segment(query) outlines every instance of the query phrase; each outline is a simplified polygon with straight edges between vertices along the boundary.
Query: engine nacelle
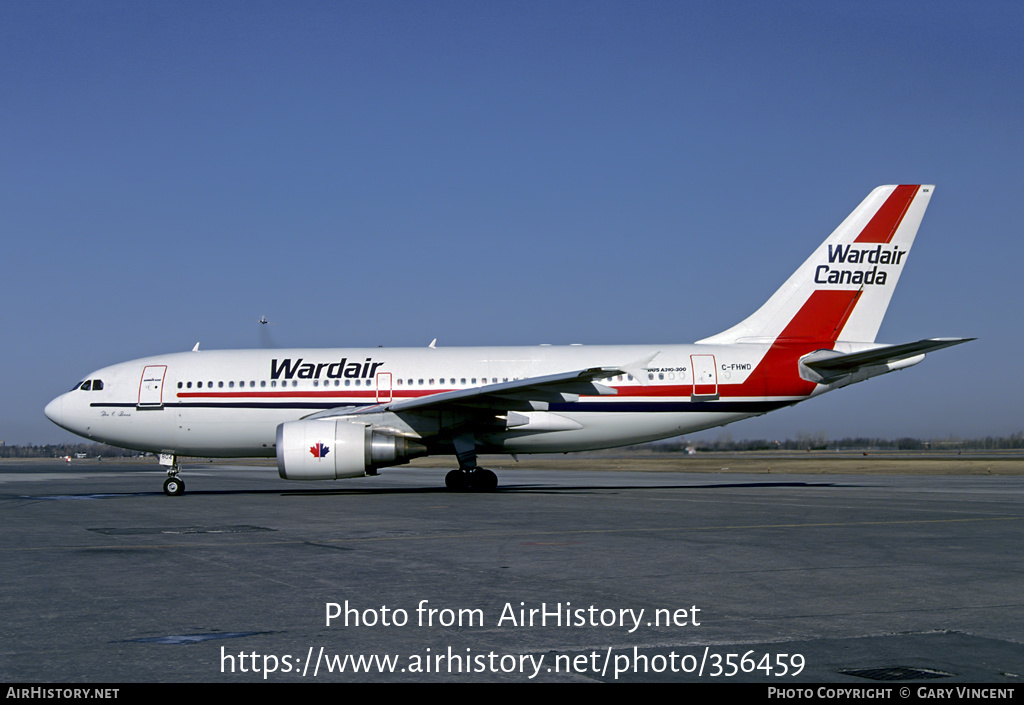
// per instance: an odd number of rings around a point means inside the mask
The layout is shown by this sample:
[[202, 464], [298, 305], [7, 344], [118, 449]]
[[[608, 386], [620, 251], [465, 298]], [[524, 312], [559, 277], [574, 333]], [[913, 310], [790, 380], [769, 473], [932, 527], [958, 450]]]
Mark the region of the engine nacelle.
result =
[[277, 427], [277, 457], [280, 478], [295, 480], [319, 480], [357, 477], [372, 473], [376, 468], [403, 463], [411, 458], [426, 454], [426, 449], [421, 445], [404, 437], [381, 432], [368, 425], [352, 421], [335, 419], [315, 419], [283, 423]]

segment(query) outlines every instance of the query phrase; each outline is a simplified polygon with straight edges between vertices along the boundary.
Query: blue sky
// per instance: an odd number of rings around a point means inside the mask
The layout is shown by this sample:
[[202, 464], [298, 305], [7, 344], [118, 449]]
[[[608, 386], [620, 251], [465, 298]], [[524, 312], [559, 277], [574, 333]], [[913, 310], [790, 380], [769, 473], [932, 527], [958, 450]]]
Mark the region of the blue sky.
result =
[[978, 336], [978, 341], [929, 356], [920, 366], [728, 429], [734, 438], [792, 437], [799, 433], [930, 437], [1003, 435], [1023, 430], [1021, 233], [1024, 139], [1024, 6], [1016, 2], [133, 2], [14, 2], [0, 3], [0, 209], [6, 267], [2, 278], [0, 440], [42, 444], [74, 438], [41, 415], [44, 404], [93, 369], [135, 357], [201, 347], [428, 345], [690, 342], [727, 328], [755, 309], [874, 186], [886, 183], [935, 183], [936, 192], [878, 338], [887, 343], [937, 336]]

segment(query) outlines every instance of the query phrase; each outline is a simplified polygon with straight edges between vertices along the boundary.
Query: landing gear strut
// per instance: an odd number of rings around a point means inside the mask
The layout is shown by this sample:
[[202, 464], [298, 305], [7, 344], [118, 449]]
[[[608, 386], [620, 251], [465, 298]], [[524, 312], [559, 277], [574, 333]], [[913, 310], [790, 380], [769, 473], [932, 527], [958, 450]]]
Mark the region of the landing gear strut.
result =
[[168, 477], [163, 484], [163, 490], [166, 495], [171, 496], [179, 496], [183, 494], [185, 488], [184, 481], [178, 475], [180, 468], [177, 456], [173, 454], [160, 454], [160, 464], [167, 467], [167, 473]]

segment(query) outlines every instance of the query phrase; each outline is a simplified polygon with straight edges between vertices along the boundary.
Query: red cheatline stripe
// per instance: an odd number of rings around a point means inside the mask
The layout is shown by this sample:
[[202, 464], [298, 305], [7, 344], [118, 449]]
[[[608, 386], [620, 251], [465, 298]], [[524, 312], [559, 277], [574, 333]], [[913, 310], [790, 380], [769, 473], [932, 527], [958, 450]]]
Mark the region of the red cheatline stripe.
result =
[[853, 310], [860, 294], [859, 290], [818, 290], [813, 293], [782, 332], [752, 372], [742, 384], [733, 387], [732, 394], [749, 397], [796, 397], [808, 395], [816, 387], [815, 383], [803, 379], [799, 376], [798, 361], [801, 356], [820, 348], [831, 349]]
[[918, 190], [919, 185], [899, 185], [893, 192], [857, 238], [854, 242], [863, 243], [889, 243], [898, 228]]

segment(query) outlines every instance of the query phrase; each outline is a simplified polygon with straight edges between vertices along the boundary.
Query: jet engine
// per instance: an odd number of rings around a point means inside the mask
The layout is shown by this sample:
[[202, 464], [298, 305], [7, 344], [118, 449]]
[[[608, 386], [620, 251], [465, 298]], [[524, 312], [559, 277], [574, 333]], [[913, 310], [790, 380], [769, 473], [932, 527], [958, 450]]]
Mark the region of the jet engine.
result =
[[375, 473], [376, 468], [405, 463], [411, 458], [428, 454], [424, 446], [403, 436], [390, 434], [365, 424], [349, 420], [329, 419], [316, 419], [287, 422], [277, 426], [277, 455], [279, 474], [282, 479], [303, 480], [319, 480], [357, 477]]

